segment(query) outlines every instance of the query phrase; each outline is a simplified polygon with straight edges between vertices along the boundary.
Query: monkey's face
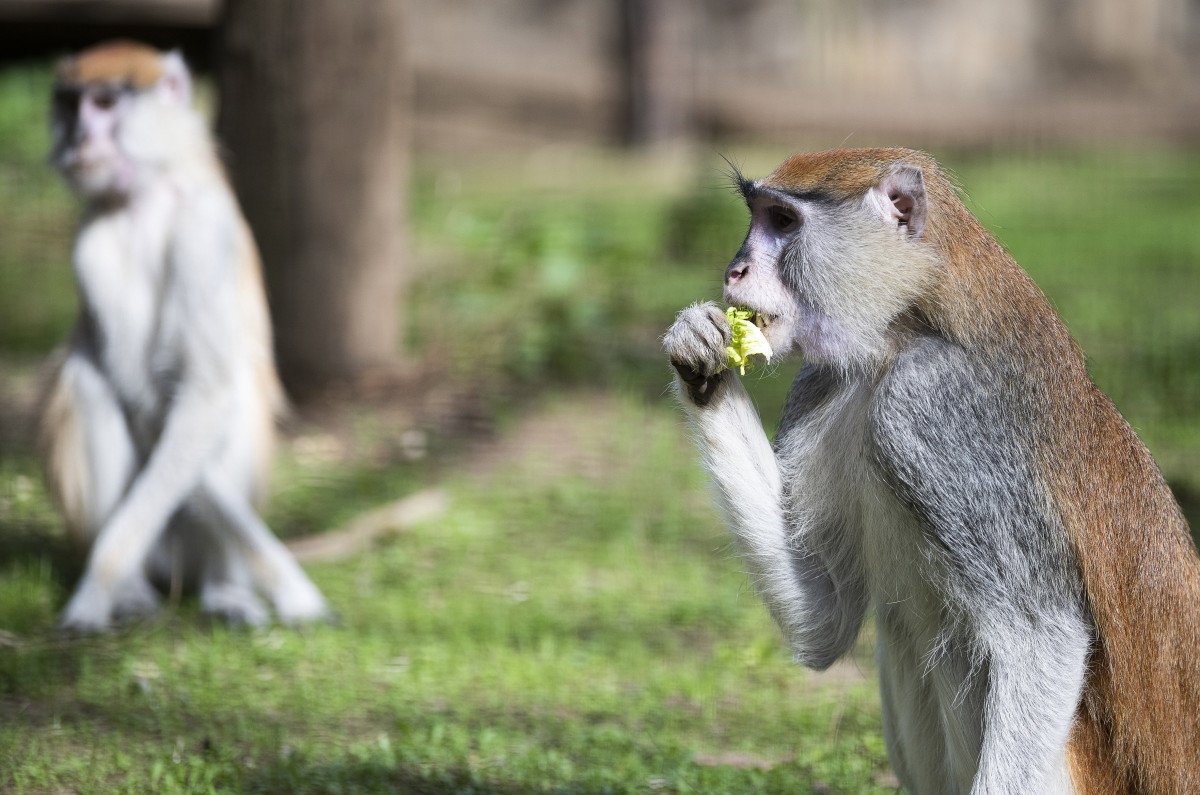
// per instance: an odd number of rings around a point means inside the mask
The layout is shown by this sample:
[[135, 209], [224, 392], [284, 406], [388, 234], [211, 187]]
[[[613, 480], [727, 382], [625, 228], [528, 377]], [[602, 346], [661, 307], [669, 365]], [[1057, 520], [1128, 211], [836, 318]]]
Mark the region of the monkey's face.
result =
[[60, 85], [55, 88], [52, 122], [52, 161], [76, 191], [88, 197], [127, 193], [133, 184], [133, 166], [118, 143], [120, 123], [134, 101], [133, 92], [126, 87], [116, 85], [91, 84], [82, 86]]
[[52, 118], [52, 160], [73, 188], [86, 197], [125, 197], [154, 180], [161, 169], [194, 151], [205, 135], [202, 119], [190, 108], [190, 74], [176, 52], [161, 56], [151, 50], [120, 45], [104, 47], [60, 66], [61, 77], [55, 88]]
[[724, 301], [756, 311], [757, 322], [778, 356], [798, 348], [810, 361], [848, 365], [878, 361], [889, 351], [892, 324], [926, 290], [936, 270], [936, 256], [918, 241], [925, 217], [925, 198], [919, 170], [897, 171], [885, 181], [856, 196], [842, 197], [819, 189], [789, 190], [766, 180], [739, 183], [751, 213], [749, 234], [725, 272]]

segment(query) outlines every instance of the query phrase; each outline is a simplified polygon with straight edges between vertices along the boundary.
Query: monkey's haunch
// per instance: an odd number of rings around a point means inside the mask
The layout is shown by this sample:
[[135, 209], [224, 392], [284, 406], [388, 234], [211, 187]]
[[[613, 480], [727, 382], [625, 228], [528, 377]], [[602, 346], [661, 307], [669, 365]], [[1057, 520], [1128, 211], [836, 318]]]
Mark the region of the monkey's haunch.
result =
[[732, 331], [732, 342], [726, 349], [725, 368], [739, 368], [741, 375], [745, 374], [747, 365], [753, 367], [755, 362], [751, 361], [751, 356], [762, 356], [764, 363], [770, 360], [772, 353], [772, 348], [759, 328], [754, 323], [755, 311], [734, 307], [728, 307], [725, 313], [730, 323]]

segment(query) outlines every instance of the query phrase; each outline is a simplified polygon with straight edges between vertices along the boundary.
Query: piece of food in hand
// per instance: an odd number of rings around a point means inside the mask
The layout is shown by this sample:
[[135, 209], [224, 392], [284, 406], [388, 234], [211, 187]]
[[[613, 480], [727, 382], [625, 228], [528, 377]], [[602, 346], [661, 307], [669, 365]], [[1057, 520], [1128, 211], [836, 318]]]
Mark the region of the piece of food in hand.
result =
[[726, 349], [725, 366], [729, 368], [739, 367], [741, 375], [745, 374], [747, 365], [753, 367], [758, 361], [751, 361], [751, 357], [762, 357], [762, 363], [768, 362], [772, 354], [771, 346], [754, 321], [756, 313], [752, 310], [729, 306], [726, 310], [726, 315], [730, 322], [732, 330], [732, 342]]

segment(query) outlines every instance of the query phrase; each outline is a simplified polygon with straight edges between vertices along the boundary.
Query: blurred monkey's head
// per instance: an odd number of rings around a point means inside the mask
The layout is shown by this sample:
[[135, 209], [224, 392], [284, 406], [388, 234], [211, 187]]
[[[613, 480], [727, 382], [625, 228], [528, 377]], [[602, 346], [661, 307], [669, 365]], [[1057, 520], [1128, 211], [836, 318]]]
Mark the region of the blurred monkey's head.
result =
[[98, 45], [60, 62], [57, 70], [52, 113], [52, 161], [75, 190], [88, 198], [122, 198], [131, 195], [150, 177], [196, 149], [206, 138], [203, 123], [191, 107], [192, 78], [179, 52], [164, 53], [135, 42], [117, 41]]

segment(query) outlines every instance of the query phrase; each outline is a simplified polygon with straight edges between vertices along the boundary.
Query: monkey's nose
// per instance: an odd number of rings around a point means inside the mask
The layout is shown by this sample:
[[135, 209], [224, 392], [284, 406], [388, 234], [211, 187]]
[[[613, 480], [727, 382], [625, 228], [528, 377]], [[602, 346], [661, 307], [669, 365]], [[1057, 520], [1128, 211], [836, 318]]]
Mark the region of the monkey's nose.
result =
[[749, 263], [740, 263], [735, 261], [728, 266], [725, 272], [725, 285], [730, 285], [744, 277], [749, 267]]

